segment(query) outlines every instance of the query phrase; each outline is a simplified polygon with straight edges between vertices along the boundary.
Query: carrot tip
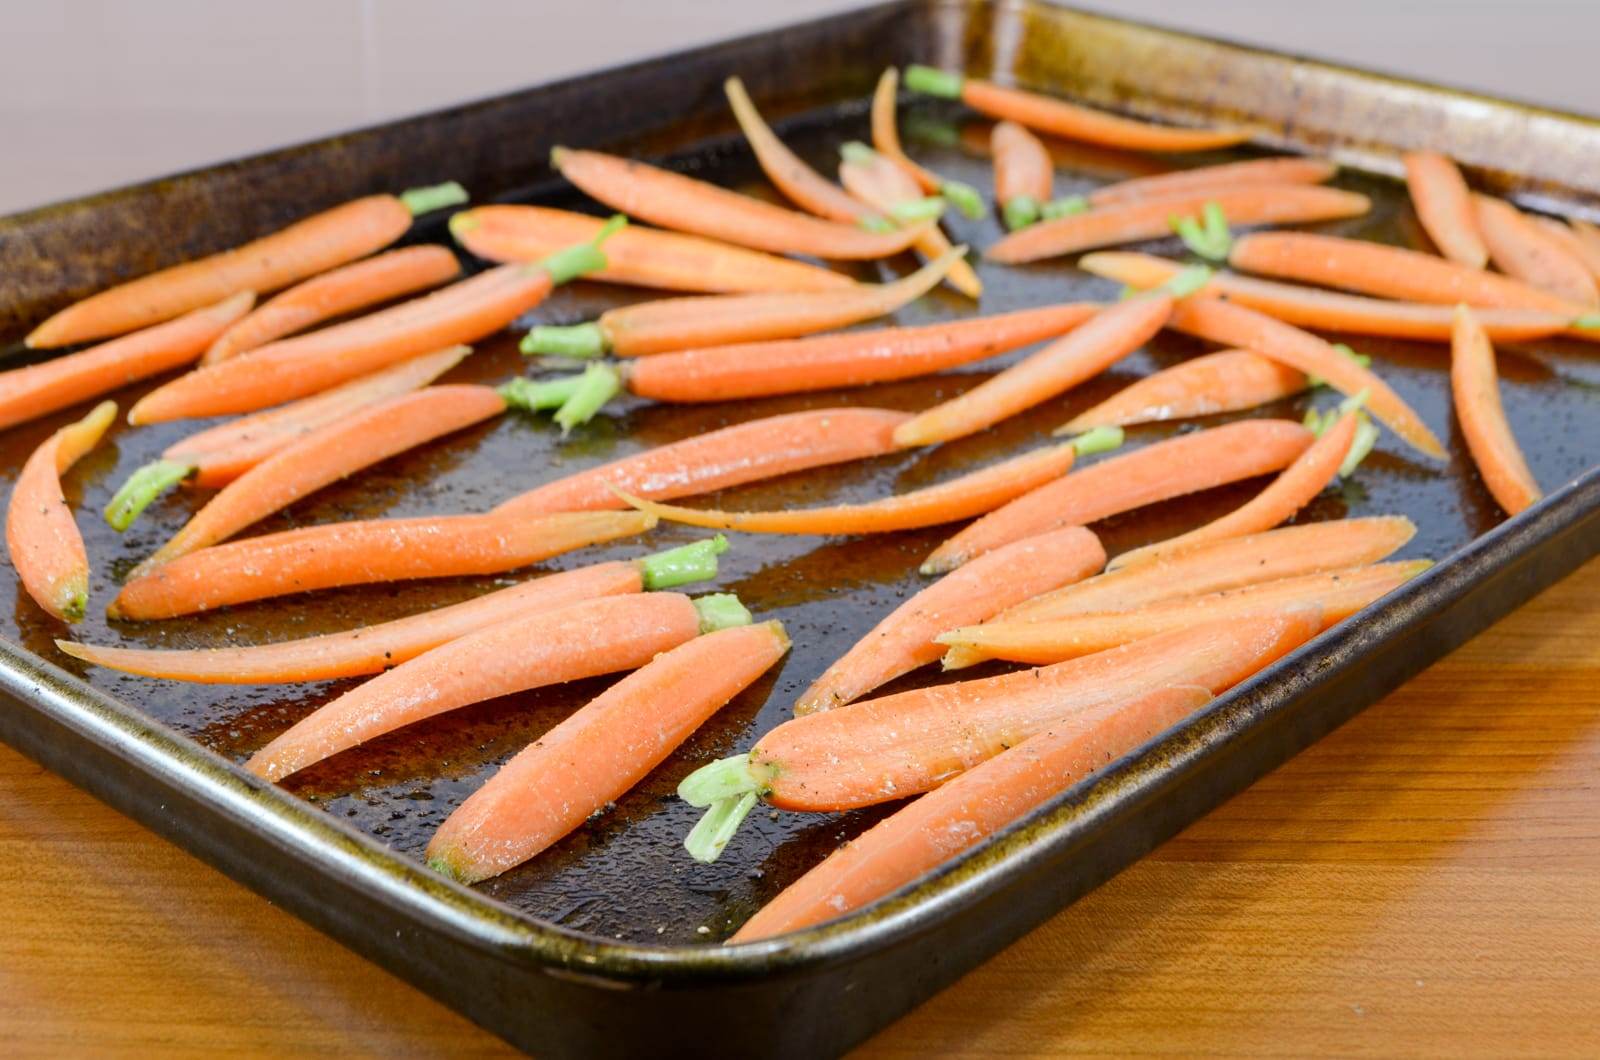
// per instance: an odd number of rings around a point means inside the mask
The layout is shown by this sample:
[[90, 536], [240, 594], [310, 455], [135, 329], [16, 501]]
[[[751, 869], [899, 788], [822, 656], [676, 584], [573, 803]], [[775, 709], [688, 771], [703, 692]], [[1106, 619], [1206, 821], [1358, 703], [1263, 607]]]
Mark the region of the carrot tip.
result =
[[670, 589], [692, 582], [714, 578], [718, 572], [718, 556], [727, 551], [729, 543], [724, 535], [718, 533], [715, 537], [643, 557], [635, 562], [640, 571], [641, 581], [646, 590]]
[[1033, 224], [1039, 220], [1041, 215], [1041, 206], [1033, 196], [1022, 195], [1013, 198], [1003, 205], [1002, 214], [1005, 225], [1012, 232]]
[[106, 522], [119, 532], [125, 531], [152, 502], [168, 489], [189, 477], [196, 469], [194, 465], [159, 459], [138, 468], [118, 489], [104, 511]]
[[470, 197], [462, 185], [454, 181], [448, 181], [437, 185], [415, 188], [404, 191], [398, 197], [404, 206], [415, 216], [468, 202]]
[[964, 79], [963, 75], [944, 71], [918, 64], [913, 64], [907, 67], [903, 80], [907, 89], [919, 93], [952, 99], [959, 98], [962, 93]]

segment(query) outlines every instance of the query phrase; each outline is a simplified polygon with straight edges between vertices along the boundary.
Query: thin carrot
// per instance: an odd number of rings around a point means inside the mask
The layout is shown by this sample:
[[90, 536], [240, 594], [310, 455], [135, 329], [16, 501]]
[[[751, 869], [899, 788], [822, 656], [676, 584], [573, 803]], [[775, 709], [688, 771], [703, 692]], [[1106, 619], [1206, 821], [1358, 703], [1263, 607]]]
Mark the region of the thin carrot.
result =
[[1323, 159], [1292, 157], [1258, 159], [1193, 168], [1126, 180], [1096, 188], [1087, 195], [1088, 204], [1097, 207], [1116, 203], [1209, 189], [1236, 188], [1247, 185], [1318, 184], [1331, 179], [1338, 171], [1337, 163]]
[[630, 790], [716, 712], [786, 654], [790, 642], [780, 622], [722, 628], [668, 650], [623, 679], [511, 759], [447, 818], [427, 845], [429, 866], [461, 882], [472, 883], [500, 874], [543, 851]]
[[946, 630], [981, 622], [1023, 601], [1076, 582], [1099, 571], [1105, 562], [1105, 551], [1093, 533], [1083, 527], [1071, 527], [1005, 546], [976, 560], [919, 592], [883, 619], [809, 686], [796, 702], [796, 716], [832, 709], [856, 700], [893, 679], [938, 659], [944, 648], [933, 639]]
[[1503, 272], [1534, 287], [1572, 302], [1594, 307], [1600, 300], [1595, 281], [1584, 261], [1509, 203], [1480, 194], [1473, 197], [1477, 221], [1493, 262]]
[[602, 597], [575, 603], [555, 610], [522, 615], [452, 640], [377, 676], [309, 714], [246, 761], [245, 769], [274, 782], [338, 753], [415, 722], [490, 698], [643, 666], [657, 655], [708, 631], [749, 622], [749, 614], [732, 595], [711, 596], [695, 601], [680, 593], [664, 592]]
[[1119, 513], [1210, 488], [1282, 470], [1312, 444], [1313, 434], [1298, 423], [1282, 420], [1246, 420], [1165, 440], [1076, 471], [1026, 495], [978, 520], [939, 546], [921, 566], [924, 574], [943, 573], [1003, 545], [1065, 526], [1085, 525]]
[[1250, 409], [1300, 393], [1309, 386], [1307, 375], [1247, 350], [1234, 349], [1202, 355], [1145, 377], [1068, 421], [1057, 433], [1077, 433], [1101, 426], [1122, 426], [1204, 416]]
[[1470, 191], [1458, 167], [1446, 155], [1431, 151], [1413, 151], [1403, 156], [1408, 189], [1414, 208], [1425, 231], [1444, 257], [1459, 264], [1481, 270], [1487, 263], [1489, 256]]
[[1313, 185], [1248, 185], [1226, 188], [1206, 188], [1159, 197], [1129, 199], [1036, 224], [1007, 236], [984, 251], [987, 259], [1009, 264], [1025, 263], [1106, 246], [1167, 237], [1173, 218], [1199, 218], [1208, 205], [1215, 204], [1232, 225], [1305, 223], [1358, 216], [1370, 210], [1370, 199], [1356, 193]]
[[937, 194], [956, 206], [963, 214], [972, 219], [981, 219], [986, 211], [977, 190], [962, 182], [947, 180], [909, 158], [902, 147], [897, 128], [898, 70], [891, 66], [881, 75], [873, 96], [870, 118], [873, 146], [907, 173], [928, 195]]
[[0, 374], [0, 430], [26, 422], [149, 377], [194, 361], [221, 332], [251, 310], [255, 295], [243, 291], [219, 303], [193, 311], [181, 317], [78, 352]]
[[774, 253], [793, 253], [838, 260], [880, 259], [905, 251], [921, 232], [916, 228], [878, 232], [811, 217], [689, 177], [639, 162], [597, 152], [556, 147], [551, 154], [552, 165], [581, 190], [614, 209], [663, 227]]
[[[919, 184], [891, 160], [863, 144], [851, 141], [841, 148], [840, 178], [847, 190], [875, 211], [902, 225], [918, 223], [925, 218], [937, 218], [942, 212], [945, 203], [939, 198], [923, 198]], [[971, 298], [980, 298], [984, 286], [975, 270], [962, 258], [954, 262], [944, 278], [954, 288]], [[937, 260], [949, 252], [952, 244], [937, 225], [931, 224], [923, 227], [913, 246], [925, 260]]]
[[1462, 305], [1456, 309], [1456, 334], [1452, 349], [1451, 382], [1455, 411], [1470, 451], [1484, 481], [1496, 501], [1508, 514], [1517, 514], [1541, 498], [1543, 494], [1526, 463], [1505, 416], [1500, 396], [1494, 350], [1471, 310]]
[[914, 64], [906, 70], [906, 86], [914, 91], [962, 101], [971, 108], [996, 119], [1012, 121], [1057, 136], [1120, 148], [1157, 152], [1181, 152], [1209, 150], [1236, 145], [1250, 139], [1250, 133], [1243, 130], [1210, 130], [1161, 126], [1110, 114], [1045, 96]]
[[1039, 219], [1041, 208], [1053, 198], [1054, 167], [1050, 155], [1038, 138], [1022, 126], [1010, 121], [1001, 121], [994, 126], [991, 137], [996, 199], [1001, 208], [1003, 219], [1008, 229], [1014, 230], [1028, 226]]
[[1564, 222], [1555, 218], [1536, 215], [1525, 215], [1526, 219], [1560, 244], [1574, 258], [1582, 263], [1594, 280], [1600, 281], [1600, 237], [1592, 241], [1584, 237], [1572, 222]]
[[902, 446], [933, 444], [974, 433], [1058, 395], [1095, 376], [1148, 341], [1167, 322], [1175, 303], [1166, 293], [1148, 293], [1102, 310], [1087, 322], [1022, 361], [963, 394], [923, 412], [896, 430], [895, 441]]
[[116, 417], [116, 403], [108, 401], [97, 405], [84, 419], [58, 429], [31, 454], [17, 478], [7, 506], [6, 539], [9, 556], [25, 591], [46, 611], [58, 619], [71, 622], [81, 619], [87, 606], [89, 567], [86, 549], [60, 484], [60, 476], [97, 444]]
[[442, 246], [424, 245], [394, 250], [320, 274], [281, 293], [232, 326], [212, 344], [201, 360], [204, 365], [227, 359], [281, 337], [308, 328], [327, 319], [439, 285], [457, 276], [461, 269], [453, 253]]
[[53, 347], [117, 335], [154, 325], [243, 292], [268, 293], [378, 251], [406, 233], [415, 214], [466, 201], [460, 185], [448, 184], [394, 195], [376, 195], [350, 201], [234, 249], [158, 271], [91, 296], [51, 316], [26, 338], [31, 347]]
[[462, 515], [354, 521], [318, 525], [229, 542], [183, 556], [127, 583], [107, 610], [112, 619], [155, 620], [278, 596], [337, 587], [414, 579], [498, 573], [524, 567], [568, 551], [648, 531], [656, 521], [637, 512], [573, 512], [531, 517], [511, 514]]

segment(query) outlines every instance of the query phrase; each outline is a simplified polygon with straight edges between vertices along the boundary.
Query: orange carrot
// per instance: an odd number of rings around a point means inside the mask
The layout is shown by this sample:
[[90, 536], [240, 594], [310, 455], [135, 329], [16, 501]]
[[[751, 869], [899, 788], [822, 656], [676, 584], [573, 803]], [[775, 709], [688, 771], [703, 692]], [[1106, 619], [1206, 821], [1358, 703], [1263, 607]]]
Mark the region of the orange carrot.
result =
[[943, 631], [983, 621], [1023, 601], [1076, 582], [1099, 571], [1105, 562], [1105, 552], [1094, 534], [1083, 527], [1071, 527], [1012, 544], [985, 555], [921, 591], [889, 614], [811, 684], [795, 703], [796, 716], [843, 706], [903, 674], [936, 661], [944, 649], [934, 638]]
[[1241, 130], [1189, 129], [1156, 125], [1110, 114], [1044, 96], [914, 64], [906, 70], [906, 86], [914, 91], [963, 101], [968, 107], [999, 120], [1009, 120], [1057, 136], [1120, 148], [1157, 152], [1201, 151], [1231, 146], [1248, 140], [1251, 133]]
[[[841, 180], [847, 190], [878, 213], [900, 224], [916, 223], [926, 216], [938, 217], [943, 208], [943, 199], [923, 199], [917, 182], [891, 160], [863, 144], [852, 142], [841, 147], [842, 159], [839, 171]], [[943, 278], [954, 288], [969, 297], [980, 298], [982, 291], [982, 282], [975, 270], [963, 259], [958, 258]], [[913, 245], [924, 260], [938, 260], [951, 250], [951, 242], [936, 225], [930, 224], [923, 228]]]
[[84, 419], [57, 430], [31, 454], [17, 478], [7, 506], [6, 540], [11, 562], [26, 592], [46, 611], [58, 619], [70, 622], [82, 619], [87, 604], [89, 569], [86, 549], [60, 485], [60, 475], [95, 446], [115, 419], [117, 408], [113, 401], [99, 403]]
[[251, 292], [241, 292], [222, 302], [189, 313], [174, 320], [78, 352], [0, 374], [0, 430], [29, 421], [154, 375], [182, 366], [196, 359], [228, 326], [248, 312], [255, 299]]
[[1057, 433], [1075, 433], [1101, 426], [1120, 426], [1190, 418], [1249, 409], [1300, 393], [1310, 385], [1305, 374], [1247, 350], [1234, 349], [1202, 355], [1143, 378], [1068, 421]]
[[[643, 666], [657, 655], [706, 632], [750, 618], [733, 596], [708, 597], [699, 603], [680, 593], [662, 592], [603, 597], [575, 603], [555, 610], [522, 615], [452, 640], [381, 674], [306, 716], [255, 754], [244, 768], [274, 782], [345, 750], [412, 723], [488, 699], [536, 688]], [[733, 619], [725, 619], [724, 610], [731, 603]]]
[[1039, 219], [1041, 208], [1053, 198], [1054, 167], [1050, 155], [1040, 140], [1022, 126], [1010, 121], [1002, 121], [995, 125], [991, 135], [991, 146], [994, 163], [996, 200], [1002, 210], [1002, 215], [1008, 229], [1014, 230], [1028, 226]]
[[1456, 334], [1452, 349], [1451, 382], [1455, 410], [1470, 451], [1486, 486], [1499, 504], [1508, 514], [1517, 514], [1541, 498], [1542, 493], [1518, 447], [1502, 408], [1493, 347], [1469, 308], [1461, 306], [1456, 309]]
[[86, 298], [51, 316], [27, 337], [28, 346], [53, 347], [121, 334], [154, 325], [243, 292], [269, 293], [372, 253], [392, 243], [409, 228], [414, 214], [464, 201], [465, 193], [455, 184], [413, 190], [402, 195], [374, 195], [344, 203], [237, 248], [161, 270]]
[[213, 343], [202, 359], [204, 365], [224, 360], [281, 337], [302, 330], [325, 320], [432, 287], [458, 276], [460, 268], [454, 254], [444, 247], [427, 245], [409, 247], [380, 254], [306, 280], [276, 296], [236, 323]]
[[1482, 269], [1487, 263], [1489, 254], [1469, 189], [1462, 174], [1453, 161], [1441, 153], [1430, 151], [1413, 151], [1403, 155], [1408, 188], [1414, 208], [1424, 229], [1445, 258], [1468, 267]]
[[[1560, 244], [1572, 257], [1581, 262], [1594, 280], [1600, 281], [1600, 239], [1588, 240], [1574, 227], [1574, 223], [1564, 222], [1555, 218], [1536, 215], [1525, 215], [1526, 219]], [[1478, 314], [1482, 323], [1482, 314]]]
[[1313, 434], [1298, 423], [1282, 420], [1246, 420], [1165, 440], [1077, 471], [1021, 497], [971, 524], [936, 549], [922, 566], [923, 574], [943, 573], [1003, 545], [1065, 526], [1085, 525], [1132, 509], [1283, 469], [1312, 444]]
[[1600, 292], [1587, 266], [1559, 240], [1551, 236], [1509, 203], [1481, 194], [1473, 197], [1477, 221], [1493, 262], [1501, 271], [1534, 287], [1569, 301], [1591, 307], [1600, 301]]
[[1166, 323], [1175, 305], [1171, 295], [1152, 292], [1104, 309], [1087, 322], [1026, 359], [959, 396], [922, 413], [896, 430], [895, 441], [902, 446], [933, 444], [974, 433], [1058, 395], [1094, 376], [1146, 343]]
[[947, 180], [909, 158], [902, 148], [896, 122], [898, 98], [898, 69], [889, 66], [881, 75], [873, 96], [870, 118], [872, 142], [875, 149], [898, 166], [920, 186], [925, 193], [942, 197], [971, 219], [981, 219], [986, 211], [977, 190], [962, 182]]
[[879, 232], [814, 218], [689, 177], [639, 162], [597, 152], [556, 147], [551, 153], [552, 165], [569, 180], [593, 198], [625, 214], [667, 228], [774, 253], [795, 253], [836, 260], [880, 259], [905, 251], [921, 232], [916, 228]]
[[1370, 209], [1370, 200], [1356, 193], [1312, 185], [1246, 185], [1228, 188], [1206, 188], [1164, 196], [1127, 200], [1043, 222], [1013, 233], [986, 249], [985, 256], [990, 260], [1011, 264], [1030, 262], [1100, 247], [1170, 236], [1172, 218], [1199, 218], [1208, 204], [1215, 204], [1232, 225], [1304, 223], [1359, 216]]
[[530, 565], [567, 551], [647, 531], [656, 521], [637, 512], [573, 512], [531, 518], [512, 514], [464, 515], [354, 521], [320, 525], [269, 534], [211, 547], [179, 558], [127, 583], [107, 611], [113, 619], [148, 620], [172, 617], [262, 599], [329, 588], [423, 578], [499, 573]]
[[1318, 184], [1331, 179], [1339, 170], [1335, 163], [1322, 159], [1290, 157], [1260, 159], [1193, 168], [1151, 176], [1134, 178], [1096, 188], [1087, 195], [1088, 204], [1097, 207], [1121, 202], [1193, 192], [1197, 190], [1237, 188], [1248, 185]]
[[757, 625], [735, 626], [698, 637], [664, 653], [620, 681], [510, 760], [449, 816], [427, 844], [429, 866], [461, 882], [472, 883], [498, 875], [543, 851], [630, 790], [709, 718], [781, 658], [791, 644], [781, 624], [775, 621]]

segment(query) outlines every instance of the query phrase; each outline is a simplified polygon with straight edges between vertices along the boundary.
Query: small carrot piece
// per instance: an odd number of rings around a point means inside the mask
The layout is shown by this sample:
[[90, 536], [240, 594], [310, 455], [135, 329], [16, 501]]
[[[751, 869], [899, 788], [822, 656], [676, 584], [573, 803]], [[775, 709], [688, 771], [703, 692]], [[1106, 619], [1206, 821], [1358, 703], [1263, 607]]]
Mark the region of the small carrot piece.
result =
[[[841, 180], [848, 192], [875, 210], [902, 225], [923, 220], [923, 212], [932, 209], [936, 218], [943, 209], [943, 200], [922, 198], [918, 184], [892, 161], [863, 144], [851, 142], [842, 147], [843, 156], [839, 171]], [[980, 298], [983, 287], [980, 277], [964, 258], [957, 258], [944, 278], [952, 287], [971, 298]], [[949, 252], [952, 245], [942, 230], [934, 223], [923, 227], [913, 246], [925, 260], [938, 260]]]
[[991, 135], [991, 148], [994, 165], [995, 194], [1007, 228], [1014, 231], [1034, 223], [1039, 219], [1041, 208], [1053, 198], [1054, 165], [1050, 155], [1038, 138], [1022, 126], [1010, 121], [1002, 121], [994, 126]]
[[1234, 349], [1202, 355], [1143, 378], [1066, 422], [1056, 433], [1077, 433], [1101, 426], [1121, 426], [1199, 417], [1253, 408], [1303, 392], [1310, 385], [1305, 374], [1247, 350]]
[[1172, 218], [1199, 218], [1210, 203], [1220, 208], [1231, 225], [1306, 223], [1359, 216], [1370, 210], [1370, 199], [1357, 193], [1313, 185], [1246, 185], [1230, 188], [1209, 188], [1157, 197], [1126, 200], [1036, 224], [1007, 236], [984, 251], [986, 259], [1009, 264], [1025, 263], [1106, 246], [1170, 236]]
[[1487, 263], [1489, 255], [1470, 191], [1460, 170], [1452, 160], [1441, 153], [1430, 151], [1413, 151], [1403, 155], [1407, 185], [1414, 208], [1425, 232], [1446, 259], [1472, 268], [1483, 269]]
[[1595, 281], [1584, 261], [1508, 202], [1480, 194], [1473, 197], [1477, 221], [1493, 262], [1501, 271], [1536, 288], [1572, 302], [1592, 307], [1600, 300]]
[[770, 668], [786, 653], [791, 644], [780, 622], [724, 628], [678, 645], [625, 677], [510, 760], [447, 818], [428, 843], [426, 856], [432, 868], [465, 884], [496, 876], [537, 855], [629, 791], [718, 710]]
[[1005, 546], [975, 560], [914, 595], [875, 626], [807, 688], [794, 707], [797, 716], [838, 707], [858, 699], [899, 676], [937, 660], [944, 649], [934, 638], [947, 630], [981, 622], [1021, 602], [1079, 581], [1099, 571], [1105, 563], [1105, 551], [1093, 533], [1083, 527], [1070, 527]]
[[940, 195], [971, 219], [981, 219], [986, 211], [977, 190], [962, 182], [947, 180], [911, 159], [902, 148], [897, 126], [898, 85], [899, 77], [897, 68], [889, 67], [881, 75], [873, 96], [870, 117], [872, 142], [875, 149], [896, 164], [929, 195]]
[[939, 546], [921, 567], [924, 574], [943, 573], [1001, 546], [1063, 526], [1084, 525], [1127, 511], [1187, 494], [1281, 470], [1299, 456], [1314, 440], [1309, 430], [1289, 420], [1246, 420], [1164, 440], [1076, 471], [1023, 496], [981, 518]]
[[1594, 280], [1600, 283], [1600, 238], [1592, 241], [1586, 239], [1574, 225], [1554, 218], [1537, 215], [1525, 215], [1526, 219], [1560, 244], [1572, 257], [1581, 262]]
[[1298, 157], [1278, 157], [1192, 168], [1169, 173], [1134, 178], [1102, 186], [1088, 193], [1087, 200], [1093, 207], [1204, 190], [1236, 188], [1248, 185], [1320, 184], [1332, 178], [1338, 171], [1337, 164], [1329, 160]]
[[1209, 150], [1237, 145], [1251, 138], [1245, 130], [1199, 129], [1162, 126], [1114, 115], [1053, 98], [915, 64], [907, 68], [906, 86], [914, 91], [959, 100], [976, 111], [1000, 120], [1009, 120], [1056, 136], [1119, 148], [1156, 152], [1181, 152]]
[[1451, 382], [1455, 411], [1475, 463], [1490, 493], [1505, 511], [1514, 516], [1540, 499], [1543, 495], [1524, 458], [1507, 421], [1500, 397], [1494, 349], [1469, 308], [1460, 305], [1456, 311], [1456, 336], [1452, 347]]
[[89, 567], [85, 546], [61, 487], [60, 476], [97, 444], [116, 417], [116, 403], [108, 401], [100, 403], [84, 419], [58, 429], [30, 455], [18, 476], [9, 498], [6, 520], [6, 541], [11, 562], [26, 592], [47, 612], [61, 621], [75, 622], [83, 617], [87, 604]]
[[895, 430], [895, 442], [905, 447], [942, 442], [974, 433], [1067, 391], [1099, 373], [1143, 345], [1160, 330], [1174, 310], [1174, 298], [1164, 293], [1151, 293], [1105, 308], [1085, 323], [1024, 360], [961, 395], [921, 413]]
[[26, 422], [194, 361], [220, 333], [251, 310], [255, 295], [244, 291], [219, 303], [190, 312], [180, 317], [84, 350], [26, 367], [0, 373], [0, 430]]
[[201, 363], [208, 364], [227, 359], [322, 321], [442, 284], [460, 274], [460, 266], [453, 253], [441, 246], [425, 245], [398, 249], [341, 267], [302, 282], [264, 303], [218, 338], [205, 353]]

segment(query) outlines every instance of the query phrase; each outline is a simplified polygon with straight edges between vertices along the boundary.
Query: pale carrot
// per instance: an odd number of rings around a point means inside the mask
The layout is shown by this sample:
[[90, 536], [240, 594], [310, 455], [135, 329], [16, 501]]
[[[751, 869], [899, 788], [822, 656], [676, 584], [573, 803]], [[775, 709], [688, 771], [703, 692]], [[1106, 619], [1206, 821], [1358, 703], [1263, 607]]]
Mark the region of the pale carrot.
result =
[[[1555, 218], [1537, 215], [1525, 215], [1527, 220], [1536, 225], [1545, 233], [1559, 243], [1570, 255], [1583, 264], [1593, 279], [1600, 283], [1600, 238], [1593, 240], [1586, 239], [1574, 225], [1580, 222], [1564, 222]], [[1480, 312], [1480, 324], [1484, 323]]]
[[1526, 463], [1505, 416], [1500, 396], [1494, 350], [1471, 310], [1463, 305], [1457, 308], [1456, 334], [1452, 349], [1451, 384], [1455, 411], [1469, 450], [1490, 493], [1506, 512], [1515, 515], [1540, 499], [1543, 494]]
[[61, 487], [60, 476], [97, 444], [116, 417], [116, 403], [108, 401], [97, 405], [84, 419], [58, 429], [31, 454], [18, 475], [7, 506], [6, 541], [11, 562], [25, 591], [49, 614], [70, 623], [82, 619], [87, 605], [89, 570], [87, 551]]
[[911, 159], [902, 148], [897, 126], [898, 70], [890, 66], [881, 75], [873, 96], [870, 118], [873, 146], [907, 173], [928, 194], [942, 197], [971, 219], [981, 219], [985, 212], [983, 201], [976, 190], [963, 182], [947, 180]]
[[1059, 428], [1057, 433], [1077, 433], [1101, 426], [1119, 426], [1191, 418], [1249, 409], [1301, 393], [1310, 385], [1305, 374], [1247, 350], [1234, 349], [1201, 355], [1145, 377], [1078, 415]]
[[28, 346], [53, 347], [117, 335], [154, 325], [243, 292], [266, 294], [370, 254], [393, 242], [408, 230], [415, 214], [465, 201], [465, 193], [458, 185], [449, 184], [392, 195], [374, 195], [344, 203], [237, 248], [152, 273], [86, 298], [51, 316], [27, 337]]
[[984, 516], [939, 546], [922, 565], [923, 574], [943, 573], [998, 547], [1064, 526], [1085, 525], [1132, 509], [1284, 469], [1313, 443], [1313, 433], [1295, 422], [1280, 420], [1245, 420], [1161, 441], [1073, 472]]
[[1489, 255], [1469, 188], [1457, 165], [1445, 155], [1431, 151], [1413, 151], [1403, 155], [1408, 190], [1415, 210], [1424, 230], [1444, 257], [1459, 264], [1480, 269], [1487, 264]]
[[1069, 390], [1097, 374], [1135, 350], [1156, 334], [1172, 314], [1175, 299], [1164, 293], [1149, 293], [1105, 308], [1088, 321], [1041, 350], [959, 396], [929, 409], [895, 430], [895, 441], [902, 446], [931, 445], [974, 433]]
[[338, 587], [414, 579], [499, 573], [524, 567], [575, 549], [644, 532], [655, 524], [652, 518], [630, 511], [559, 513], [537, 517], [510, 514], [462, 515], [353, 521], [312, 526], [225, 543], [177, 559], [127, 583], [107, 610], [112, 619], [156, 620], [267, 598]]
[[902, 675], [937, 660], [944, 649], [934, 638], [947, 630], [981, 622], [1021, 602], [1077, 582], [1099, 571], [1106, 561], [1105, 551], [1093, 533], [1083, 527], [1071, 527], [1004, 546], [974, 561], [919, 592], [890, 613], [811, 684], [795, 703], [796, 716], [843, 706]]
[[[878, 213], [901, 225], [917, 223], [940, 216], [945, 202], [939, 198], [923, 198], [918, 184], [892, 161], [862, 143], [850, 142], [841, 147], [840, 179], [846, 190]], [[952, 287], [971, 298], [980, 298], [983, 289], [981, 280], [974, 269], [963, 258], [955, 260], [944, 278]], [[925, 260], [939, 260], [951, 250], [951, 242], [937, 225], [928, 224], [912, 245]]]
[[1477, 221], [1493, 263], [1507, 275], [1566, 300], [1593, 308], [1600, 299], [1595, 280], [1584, 261], [1509, 203], [1480, 194], [1473, 197]]
[[1186, 169], [1174, 172], [1134, 178], [1102, 186], [1089, 192], [1086, 197], [1089, 204], [1096, 207], [1127, 201], [1166, 196], [1199, 190], [1236, 188], [1247, 185], [1318, 184], [1331, 179], [1338, 171], [1337, 164], [1325, 159], [1290, 157], [1259, 159]]
[[1034, 223], [1039, 219], [1041, 208], [1053, 198], [1054, 167], [1050, 155], [1038, 138], [1022, 126], [1010, 121], [1001, 121], [995, 125], [991, 135], [996, 200], [1007, 228], [1014, 231]]
[[624, 678], [520, 752], [453, 811], [430, 840], [426, 853], [430, 867], [465, 884], [496, 876], [542, 852], [629, 791], [718, 710], [785, 655], [791, 644], [780, 622], [725, 628], [696, 638], [667, 651]]
[[551, 611], [522, 615], [449, 641], [375, 677], [306, 716], [251, 757], [244, 768], [274, 782], [340, 752], [420, 720], [492, 698], [643, 666], [656, 656], [705, 632], [749, 622], [749, 615], [732, 595], [711, 596], [695, 601], [680, 593], [662, 592], [603, 597], [574, 603]]
[[255, 295], [243, 291], [219, 303], [193, 311], [177, 318], [78, 352], [0, 374], [0, 430], [23, 423], [194, 361], [221, 332], [251, 310]]
[[1589, 250], [1593, 254], [1600, 254], [1600, 227], [1580, 218], [1569, 217], [1567, 223], [1577, 237]]
[[1057, 136], [1119, 148], [1157, 152], [1180, 152], [1210, 150], [1239, 144], [1251, 138], [1248, 130], [1196, 129], [1162, 126], [1114, 115], [1049, 97], [919, 65], [911, 65], [906, 71], [906, 84], [911, 90], [944, 98], [959, 99], [974, 110], [1000, 120], [1009, 120]]

